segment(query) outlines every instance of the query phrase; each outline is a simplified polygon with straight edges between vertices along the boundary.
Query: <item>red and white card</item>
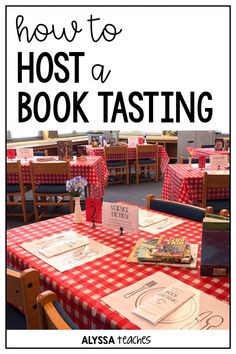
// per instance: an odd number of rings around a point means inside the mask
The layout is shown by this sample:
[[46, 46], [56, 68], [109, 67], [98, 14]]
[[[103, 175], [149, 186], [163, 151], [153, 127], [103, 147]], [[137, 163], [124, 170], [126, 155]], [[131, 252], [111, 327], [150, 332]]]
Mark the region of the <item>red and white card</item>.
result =
[[85, 200], [86, 206], [86, 220], [91, 222], [102, 223], [102, 203], [101, 199], [96, 199], [86, 198], [86, 202]]

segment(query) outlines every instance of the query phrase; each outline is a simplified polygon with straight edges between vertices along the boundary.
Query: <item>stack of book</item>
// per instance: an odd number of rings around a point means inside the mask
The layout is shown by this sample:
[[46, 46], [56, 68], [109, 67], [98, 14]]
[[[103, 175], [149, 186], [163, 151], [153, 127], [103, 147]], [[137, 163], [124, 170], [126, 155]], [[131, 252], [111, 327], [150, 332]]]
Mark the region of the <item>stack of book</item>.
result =
[[175, 266], [192, 268], [196, 268], [197, 262], [197, 257], [198, 245], [190, 245], [185, 237], [179, 237], [161, 236], [163, 237], [146, 240], [140, 239], [135, 246], [132, 251], [127, 260], [128, 262], [153, 263], [163, 265]]
[[160, 237], [154, 246], [152, 247], [149, 246], [149, 242], [144, 242], [143, 247], [141, 247], [138, 253], [137, 257], [139, 261], [147, 261], [164, 262], [168, 262], [181, 263], [183, 258], [185, 259], [185, 263], [189, 263], [191, 260], [191, 251], [189, 255], [189, 248], [187, 248], [187, 254], [185, 254], [186, 247], [187, 245], [186, 238], [175, 238], [167, 236], [168, 237]]

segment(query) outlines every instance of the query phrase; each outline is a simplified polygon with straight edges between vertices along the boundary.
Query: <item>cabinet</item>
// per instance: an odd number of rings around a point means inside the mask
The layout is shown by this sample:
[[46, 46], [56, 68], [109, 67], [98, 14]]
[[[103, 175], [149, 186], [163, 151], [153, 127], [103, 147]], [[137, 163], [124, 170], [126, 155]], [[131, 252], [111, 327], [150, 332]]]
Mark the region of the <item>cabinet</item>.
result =
[[178, 134], [178, 162], [181, 155], [185, 158], [189, 157], [186, 151], [186, 147], [190, 146], [195, 147], [201, 147], [202, 144], [210, 145], [210, 144], [214, 145], [215, 141], [215, 131], [179, 131]]
[[165, 149], [168, 155], [170, 160], [169, 163], [176, 163], [177, 161], [177, 148], [178, 142], [177, 138], [173, 139], [168, 139], [168, 137], [160, 139], [149, 139], [148, 137], [147, 142], [150, 143], [158, 143], [158, 145], [162, 145]]

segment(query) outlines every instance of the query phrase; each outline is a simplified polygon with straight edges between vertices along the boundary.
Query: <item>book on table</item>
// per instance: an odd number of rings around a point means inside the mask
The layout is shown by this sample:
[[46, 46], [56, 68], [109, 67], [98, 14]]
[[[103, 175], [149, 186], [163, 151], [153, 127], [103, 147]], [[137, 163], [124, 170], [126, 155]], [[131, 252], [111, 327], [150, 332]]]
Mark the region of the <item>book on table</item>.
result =
[[227, 218], [215, 215], [207, 215], [203, 220], [202, 242], [201, 261], [200, 274], [204, 276], [229, 276], [230, 260], [230, 225], [229, 218]]
[[182, 305], [192, 297], [194, 296], [194, 292], [189, 290], [186, 286], [183, 286], [176, 282], [165, 288], [132, 310], [132, 314], [133, 313], [147, 320], [155, 325], [174, 311]]
[[191, 263], [191, 262], [193, 259], [191, 251], [191, 245], [187, 243], [184, 251], [183, 256], [181, 259], [180, 263], [184, 263], [188, 264]]
[[197, 262], [198, 244], [190, 244], [186, 243], [186, 244], [182, 258], [176, 257], [157, 257], [152, 254], [153, 248], [154, 250], [160, 239], [159, 238], [149, 239], [150, 240], [139, 239], [131, 251], [131, 252], [127, 259], [127, 262], [134, 263], [150, 263], [162, 265], [181, 266], [185, 267], [196, 268]]
[[162, 236], [157, 243], [150, 252], [151, 256], [153, 256], [157, 261], [160, 260], [167, 259], [171, 260], [172, 259], [180, 262], [184, 255], [184, 252], [187, 244], [187, 240], [186, 237], [178, 237], [166, 236]]
[[139, 245], [138, 250], [137, 257], [140, 254], [147, 258], [147, 262], [151, 257], [151, 252], [155, 247], [159, 241], [159, 238], [152, 238], [154, 239], [143, 240], [141, 244]]
[[191, 252], [191, 248], [190, 244], [186, 244], [185, 249], [182, 255], [180, 256], [165, 256], [165, 254], [164, 254], [160, 256], [153, 255], [153, 248], [155, 247], [151, 248], [145, 247], [145, 243], [142, 247], [142, 244], [139, 250], [138, 249], [137, 258], [139, 262], [153, 262], [157, 263], [161, 262], [170, 263], [184, 263], [189, 264], [193, 258], [192, 257]]

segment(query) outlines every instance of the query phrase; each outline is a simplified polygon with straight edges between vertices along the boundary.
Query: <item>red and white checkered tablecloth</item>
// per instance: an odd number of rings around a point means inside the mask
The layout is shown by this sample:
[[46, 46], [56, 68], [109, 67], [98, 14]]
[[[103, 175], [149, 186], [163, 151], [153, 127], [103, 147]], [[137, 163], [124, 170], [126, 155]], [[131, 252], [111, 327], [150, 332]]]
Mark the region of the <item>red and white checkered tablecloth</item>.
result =
[[213, 148], [202, 148], [186, 147], [186, 151], [189, 153], [191, 151], [193, 157], [205, 156], [208, 157], [211, 155], [229, 155], [229, 151], [224, 150], [218, 151], [217, 151]]
[[[86, 178], [89, 186], [90, 198], [103, 198], [104, 192], [108, 176], [108, 171], [105, 163], [103, 158], [98, 156], [87, 156], [79, 159], [78, 160], [70, 161], [71, 175], [72, 177], [80, 175]], [[66, 176], [62, 175], [38, 175], [37, 183], [50, 183], [61, 184], [66, 182]], [[21, 161], [22, 166], [23, 182], [27, 184], [31, 183], [29, 161]], [[16, 174], [7, 174], [7, 183], [11, 184], [18, 183], [18, 179]], [[37, 158], [32, 159], [37, 161]]]
[[[202, 277], [199, 270], [200, 264], [202, 225], [201, 223], [185, 219], [184, 223], [166, 231], [162, 234], [176, 234], [188, 237], [188, 242], [199, 244], [198, 264], [197, 269], [188, 269], [172, 267], [166, 267], [155, 265], [127, 263], [126, 259], [139, 238], [153, 238], [154, 236], [142, 231], [136, 234], [126, 233], [124, 237], [119, 236], [119, 231], [110, 230], [98, 225], [95, 229], [91, 227], [91, 223], [86, 222], [82, 225], [76, 225], [72, 223], [72, 215], [67, 215], [60, 217], [8, 230], [7, 235], [7, 265], [22, 270], [30, 266], [40, 271], [41, 284], [43, 288], [55, 291], [61, 304], [76, 324], [82, 329], [139, 329], [136, 325], [101, 301], [103, 297], [149, 276], [156, 272], [161, 271], [191, 286], [217, 298], [221, 301], [229, 302], [229, 278]], [[27, 251], [20, 246], [22, 242], [30, 242], [65, 230], [75, 230], [103, 244], [116, 249], [112, 253], [62, 273]]]
[[[164, 173], [169, 162], [169, 157], [164, 147], [160, 145], [158, 145], [158, 155], [160, 159], [160, 169], [161, 173]], [[95, 148], [91, 146], [86, 146], [87, 154], [93, 156], [100, 156], [104, 157], [104, 148], [102, 147]], [[136, 146], [128, 146], [128, 159], [131, 160], [135, 160], [136, 158]], [[144, 153], [140, 156], [143, 158], [155, 158], [157, 157], [152, 154], [148, 153]], [[119, 160], [120, 156], [118, 155], [113, 157], [114, 160]]]
[[[167, 169], [165, 175], [162, 192], [162, 199], [175, 201], [183, 203], [190, 204], [195, 200], [201, 200], [202, 195], [203, 179], [203, 172], [198, 168], [194, 168], [190, 171], [188, 171], [188, 164], [170, 164]], [[229, 189], [225, 188], [226, 189], [213, 189], [209, 191], [207, 195], [207, 199], [225, 199], [229, 197]], [[227, 170], [225, 173], [228, 174]]]

